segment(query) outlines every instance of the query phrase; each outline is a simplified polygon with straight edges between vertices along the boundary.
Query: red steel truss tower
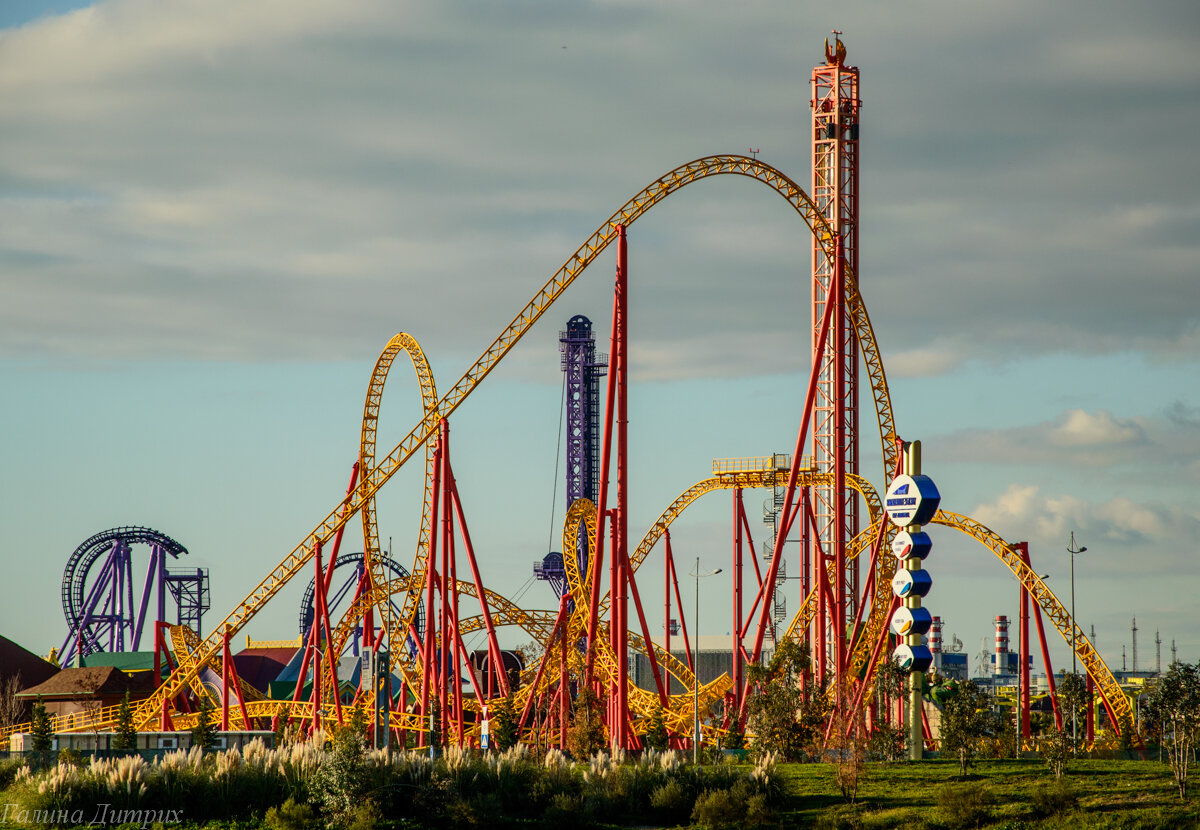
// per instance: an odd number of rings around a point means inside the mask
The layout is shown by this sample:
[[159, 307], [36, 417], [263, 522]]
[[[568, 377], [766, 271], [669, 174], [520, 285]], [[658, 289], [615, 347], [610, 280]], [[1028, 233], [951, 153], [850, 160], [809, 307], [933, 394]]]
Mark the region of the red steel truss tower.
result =
[[[859, 159], [859, 69], [845, 63], [846, 49], [835, 30], [833, 47], [825, 40], [826, 61], [812, 70], [812, 172], [811, 195], [834, 233], [843, 236], [845, 263], [857, 279], [858, 269]], [[850, 317], [844, 308], [834, 310], [827, 347], [822, 358], [813, 412], [812, 451], [816, 470], [823, 472], [859, 473], [858, 350]], [[858, 501], [852, 490], [844, 489], [840, 497], [835, 483], [813, 489], [813, 512], [815, 516], [815, 537], [820, 546], [814, 546], [812, 584], [817, 584], [815, 568], [823, 568], [822, 559], [842, 564], [832, 598], [837, 607], [824, 609], [820, 616], [832, 629], [813, 635], [823, 642], [813, 644], [815, 657], [825, 656], [818, 664], [833, 665], [844, 658], [846, 618], [853, 618], [860, 583], [856, 566], [844, 567], [844, 546], [859, 530]], [[812, 253], [812, 345], [814, 360], [819, 331], [836, 266], [826, 258], [820, 240], [814, 238]]]

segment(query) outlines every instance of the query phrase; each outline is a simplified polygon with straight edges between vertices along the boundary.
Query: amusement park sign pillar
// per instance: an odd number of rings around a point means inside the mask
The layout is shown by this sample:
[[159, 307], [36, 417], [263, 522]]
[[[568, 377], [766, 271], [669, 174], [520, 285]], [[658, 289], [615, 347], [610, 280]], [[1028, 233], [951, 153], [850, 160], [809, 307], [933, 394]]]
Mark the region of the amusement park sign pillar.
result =
[[932, 583], [928, 572], [921, 567], [932, 546], [928, 536], [920, 528], [934, 517], [940, 503], [940, 495], [931, 479], [921, 474], [920, 441], [905, 444], [903, 452], [903, 473], [895, 478], [888, 489], [885, 499], [885, 510], [890, 521], [902, 530], [893, 541], [893, 551], [902, 561], [903, 569], [897, 571], [892, 583], [894, 595], [903, 600], [903, 604], [892, 617], [892, 630], [905, 638], [895, 651], [894, 658], [902, 668], [910, 670], [909, 709], [909, 760], [921, 760], [923, 745], [923, 706], [922, 693], [924, 673], [932, 662], [932, 655], [928, 647], [922, 644], [922, 635], [929, 630], [932, 620], [930, 612], [922, 606], [922, 598], [928, 593]]

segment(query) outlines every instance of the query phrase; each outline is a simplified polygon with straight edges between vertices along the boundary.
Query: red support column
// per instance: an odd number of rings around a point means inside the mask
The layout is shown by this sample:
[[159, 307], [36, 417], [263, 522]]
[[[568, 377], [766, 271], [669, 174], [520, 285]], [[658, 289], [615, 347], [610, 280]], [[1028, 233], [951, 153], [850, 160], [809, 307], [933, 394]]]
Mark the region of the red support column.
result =
[[223, 633], [222, 687], [222, 708], [221, 731], [228, 732], [230, 728], [229, 715], [229, 686], [231, 673], [228, 627]]
[[671, 653], [670, 645], [671, 639], [671, 609], [672, 559], [669, 552], [669, 530], [664, 530], [665, 541], [664, 545], [664, 650], [667, 654]]
[[731, 646], [731, 676], [735, 710], [739, 712], [744, 694], [742, 671], [742, 640], [741, 636], [742, 622], [742, 564], [744, 507], [742, 496], [742, 488], [736, 488], [733, 492], [733, 518], [735, 529], [735, 535], [733, 548], [732, 581], [733, 624], [731, 630], [732, 641]]
[[[647, 655], [656, 687], [659, 693], [661, 705], [665, 708], [669, 706], [668, 693], [655, 652], [654, 646], [645, 614], [643, 609], [630, 562], [627, 555], [623, 551], [622, 560], [622, 570], [626, 576], [625, 583], [634, 600], [635, 608], [644, 640], [647, 645]], [[627, 650], [627, 634], [624, 642]]]
[[835, 669], [834, 680], [838, 687], [838, 706], [844, 705], [844, 674], [847, 667], [846, 628], [847, 617], [846, 598], [846, 560], [845, 556], [846, 526], [845, 472], [846, 464], [846, 405], [845, 349], [842, 344], [847, 341], [847, 317], [844, 304], [844, 236], [839, 232], [836, 239], [836, 257], [831, 304], [835, 305], [834, 386], [835, 390], [834, 411], [834, 554], [836, 570], [836, 588], [834, 600], [833, 634], [835, 638]]
[[[1019, 714], [1019, 738], [1022, 743], [1030, 737], [1031, 682], [1030, 663], [1030, 596], [1028, 590], [1022, 581], [1020, 588], [1018, 647], [1020, 664], [1019, 673], [1021, 690], [1018, 702]], [[1027, 542], [1021, 542], [1012, 546], [1026, 566], [1030, 566], [1030, 559]]]
[[449, 731], [451, 694], [450, 689], [451, 678], [450, 676], [451, 660], [453, 656], [450, 627], [450, 601], [449, 592], [455, 588], [450, 582], [450, 560], [451, 528], [450, 507], [446, 491], [446, 484], [448, 473], [446, 461], [447, 449], [443, 443], [441, 457], [442, 512], [441, 523], [442, 544], [441, 557], [441, 570], [438, 576], [440, 597], [439, 604], [439, 623], [440, 647], [438, 663], [439, 683], [440, 729], [445, 741], [449, 746]]
[[1040, 605], [1035, 604], [1033, 608], [1035, 621], [1038, 633], [1045, 671], [1047, 676], [1056, 728], [1061, 731], [1063, 727], [1063, 721], [1058, 699], [1056, 685], [1043, 625]]
[[671, 575], [676, 605], [680, 610], [679, 624], [684, 641], [684, 647], [687, 665], [692, 672], [697, 671], [693, 665], [692, 652], [685, 617], [683, 613], [683, 605], [679, 587], [677, 569], [675, 565], [670, 540], [670, 533], [665, 531], [665, 550], [669, 565], [669, 571]]
[[[538, 668], [531, 684], [531, 694], [527, 698], [518, 723], [518, 728], [523, 729], [529, 718], [537, 696], [532, 691], [537, 689], [550, 657], [552, 648], [547, 648], [539, 662]], [[568, 595], [561, 597], [559, 612], [554, 626], [547, 644], [552, 644], [557, 636], [566, 638], [569, 618], [568, 611]]]
[[783, 520], [776, 538], [771, 564], [765, 582], [764, 606], [761, 612], [752, 655], [752, 662], [760, 661], [768, 620], [771, 614], [773, 588], [777, 575], [783, 552], [784, 541], [795, 517], [794, 501], [802, 458], [802, 451], [808, 432], [821, 362], [818, 358], [823, 352], [828, 336], [834, 304], [828, 302], [822, 321], [802, 414], [802, 420], [797, 436], [797, 442], [793, 454], [782, 514]]
[[[567, 730], [570, 702], [570, 695], [567, 653], [567, 637], [564, 633], [560, 638], [560, 707], [559, 732], [560, 750], [565, 749], [567, 745]], [[560, 616], [567, 619], [568, 595], [564, 594], [560, 599]], [[548, 645], [552, 644], [552, 640]]]
[[437, 581], [436, 571], [438, 540], [437, 530], [439, 513], [441, 484], [440, 441], [433, 460], [434, 479], [433, 483], [430, 516], [429, 545], [426, 554], [426, 586], [425, 623], [420, 716], [428, 728], [420, 733], [420, 746], [425, 747], [427, 738], [433, 737], [430, 732], [431, 696], [436, 695], [436, 622], [437, 618], [435, 600]]
[[1095, 739], [1094, 732], [1094, 682], [1090, 671], [1086, 677], [1086, 699], [1087, 703], [1086, 718], [1086, 740], [1089, 747], [1093, 744]]
[[617, 507], [614, 525], [615, 534], [613, 556], [618, 562], [618, 592], [612, 596], [613, 608], [620, 608], [615, 618], [617, 630], [617, 708], [615, 720], [617, 726], [617, 747], [629, 748], [628, 675], [628, 638], [627, 583], [631, 577], [627, 568], [629, 468], [628, 463], [628, 267], [626, 229], [622, 224], [618, 229], [615, 290], [619, 303], [618, 355], [617, 360]]

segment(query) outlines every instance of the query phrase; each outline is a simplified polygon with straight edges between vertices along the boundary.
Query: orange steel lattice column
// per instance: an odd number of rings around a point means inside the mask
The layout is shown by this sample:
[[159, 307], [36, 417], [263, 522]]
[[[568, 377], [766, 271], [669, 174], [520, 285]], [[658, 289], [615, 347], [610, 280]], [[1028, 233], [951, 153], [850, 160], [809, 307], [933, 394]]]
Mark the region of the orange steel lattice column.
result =
[[[825, 217], [834, 235], [842, 236], [845, 261], [852, 273], [858, 275], [858, 177], [859, 69], [845, 64], [846, 47], [835, 34], [833, 47], [826, 41], [826, 62], [814, 68], [812, 78], [812, 198]], [[817, 390], [813, 408], [812, 452], [818, 472], [859, 474], [858, 351], [852, 319], [845, 309], [836, 308], [823, 357], [816, 354], [817, 340], [827, 301], [832, 298], [831, 283], [838, 278], [838, 265], [827, 256], [828, 241], [814, 237], [812, 252], [812, 337], [814, 360], [821, 360]], [[858, 502], [855, 493], [832, 483], [812, 488], [816, 535], [811, 577], [815, 585], [825, 562], [836, 558], [840, 563], [846, 542], [859, 532]], [[860, 585], [856, 559], [839, 577], [832, 598], [835, 607], [822, 610], [831, 641], [825, 651], [833, 661], [845, 654], [844, 631], [855, 613]], [[814, 656], [823, 652], [817, 643], [812, 643]], [[818, 666], [820, 673], [834, 666]]]

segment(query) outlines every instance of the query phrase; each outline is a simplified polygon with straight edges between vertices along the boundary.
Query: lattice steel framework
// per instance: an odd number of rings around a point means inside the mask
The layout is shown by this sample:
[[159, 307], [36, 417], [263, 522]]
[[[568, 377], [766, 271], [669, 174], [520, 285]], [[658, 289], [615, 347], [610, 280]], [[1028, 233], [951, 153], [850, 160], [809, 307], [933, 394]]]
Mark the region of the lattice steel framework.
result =
[[597, 360], [591, 322], [586, 316], [576, 315], [569, 320], [566, 328], [560, 335], [561, 367], [566, 376], [566, 507], [581, 497], [595, 501], [598, 493], [599, 413], [599, 378], [606, 374], [607, 360], [602, 356]]
[[[858, 275], [859, 117], [859, 69], [845, 64], [846, 47], [835, 34], [833, 49], [826, 41], [826, 62], [814, 68], [812, 76], [812, 197], [834, 236], [842, 236], [846, 273]], [[859, 351], [850, 312], [844, 308], [835, 309], [823, 358], [817, 356], [817, 338], [838, 265], [828, 254], [829, 241], [814, 235], [812, 251], [812, 359], [822, 361], [813, 411], [812, 452], [818, 472], [835, 473], [838, 467], [846, 474], [859, 473], [858, 371]], [[819, 552], [833, 558], [859, 530], [859, 504], [854, 492], [831, 485], [816, 487], [812, 490]], [[859, 594], [859, 570], [856, 562], [848, 560], [833, 614], [853, 619]], [[821, 567], [821, 555], [812, 556], [813, 571]], [[829, 634], [834, 637], [844, 626], [834, 625]]]
[[[603, 355], [597, 358], [591, 320], [583, 315], [575, 315], [568, 320], [565, 330], [560, 332], [561, 369], [564, 373], [566, 454], [565, 495], [567, 509], [580, 497], [596, 502], [598, 494], [600, 378], [606, 374], [608, 360]], [[535, 563], [535, 577], [549, 582], [556, 595], [561, 597], [568, 588], [561, 554], [551, 552], [539, 563]], [[580, 568], [586, 569], [586, 547], [576, 551]]]

